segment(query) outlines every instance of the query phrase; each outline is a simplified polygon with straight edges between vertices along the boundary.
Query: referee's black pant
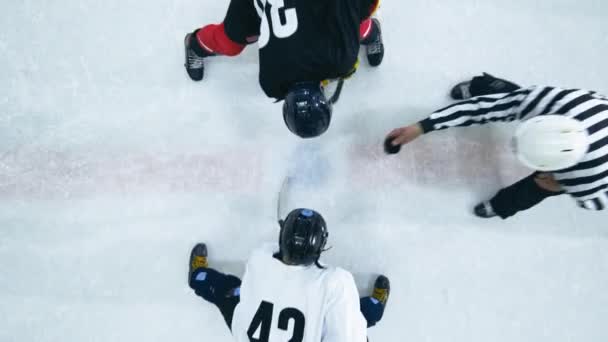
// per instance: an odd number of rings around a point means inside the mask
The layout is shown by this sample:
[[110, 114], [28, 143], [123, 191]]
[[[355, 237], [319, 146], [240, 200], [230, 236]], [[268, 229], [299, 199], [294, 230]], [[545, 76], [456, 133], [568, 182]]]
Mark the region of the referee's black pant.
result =
[[531, 175], [523, 179], [512, 185], [502, 189], [489, 201], [495, 213], [500, 217], [504, 219], [514, 215], [519, 212], [529, 209], [543, 201], [546, 198], [562, 194], [565, 192], [554, 192], [542, 188], [536, 183], [535, 179], [541, 172], [536, 172]]

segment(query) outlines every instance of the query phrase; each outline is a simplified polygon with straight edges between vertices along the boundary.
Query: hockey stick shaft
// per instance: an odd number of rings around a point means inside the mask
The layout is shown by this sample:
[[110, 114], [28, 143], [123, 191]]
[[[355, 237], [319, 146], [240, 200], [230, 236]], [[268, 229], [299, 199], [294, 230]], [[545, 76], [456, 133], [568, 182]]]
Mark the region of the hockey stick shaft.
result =
[[290, 178], [287, 176], [282, 183], [282, 184], [277, 197], [277, 215], [276, 217], [280, 227], [281, 226], [282, 226], [283, 219], [281, 216], [281, 214], [283, 210], [283, 204], [285, 200], [288, 187], [289, 186]]
[[334, 93], [329, 100], [331, 104], [336, 104], [338, 101], [340, 97], [342, 89], [343, 89], [344, 79], [340, 78], [338, 82], [337, 87]]

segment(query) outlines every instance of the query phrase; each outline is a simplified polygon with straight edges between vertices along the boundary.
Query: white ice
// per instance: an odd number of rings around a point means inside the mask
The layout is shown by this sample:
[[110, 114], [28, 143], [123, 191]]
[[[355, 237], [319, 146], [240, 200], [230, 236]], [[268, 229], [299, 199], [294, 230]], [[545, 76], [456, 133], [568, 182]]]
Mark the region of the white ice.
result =
[[608, 229], [606, 212], [586, 212], [566, 196], [552, 199], [508, 221], [477, 219], [470, 214], [472, 205], [527, 173], [507, 151], [510, 125], [451, 130], [423, 137], [395, 156], [384, 156], [380, 147], [387, 130], [418, 120], [449, 102], [446, 91], [456, 82], [486, 71], [526, 84], [580, 87], [608, 93], [608, 3], [604, 0], [434, 0], [384, 1], [382, 12], [387, 55], [380, 69], [365, 66], [347, 83], [328, 134], [314, 142], [304, 143], [285, 130], [279, 105], [264, 97], [257, 83], [257, 50], [253, 45], [237, 58], [211, 59], [204, 83], [190, 82], [183, 69], [182, 36], [195, 27], [222, 20], [229, 1], [89, 0], [73, 1], [17, 0], [0, 4], [0, 310], [0, 342], [53, 341], [231, 341], [217, 309], [195, 296], [186, 285], [187, 257], [194, 242], [207, 241], [213, 267], [240, 274], [250, 250], [277, 236], [275, 217], [277, 192], [287, 171], [301, 164], [300, 183], [290, 200], [294, 206], [313, 206], [327, 217], [332, 247], [324, 261], [353, 271], [362, 294], [367, 294], [376, 273], [388, 274], [394, 287], [384, 320], [369, 331], [371, 341], [562, 342], [608, 342]]

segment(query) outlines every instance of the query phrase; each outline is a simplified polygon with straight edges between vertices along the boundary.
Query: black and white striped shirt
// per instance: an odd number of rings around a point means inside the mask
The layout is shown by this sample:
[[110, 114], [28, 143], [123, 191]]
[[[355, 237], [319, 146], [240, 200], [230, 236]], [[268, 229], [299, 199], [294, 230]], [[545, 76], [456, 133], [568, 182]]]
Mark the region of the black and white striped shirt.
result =
[[559, 114], [574, 118], [582, 122], [588, 131], [591, 141], [589, 149], [581, 162], [570, 168], [553, 172], [555, 178], [566, 192], [574, 197], [580, 207], [593, 210], [602, 210], [608, 206], [608, 98], [591, 91], [575, 89], [566, 89], [544, 86], [536, 86], [519, 89], [514, 92], [475, 97], [439, 110], [420, 122], [425, 133], [435, 130], [446, 129], [452, 127], [478, 125], [500, 121], [524, 120], [539, 115]]

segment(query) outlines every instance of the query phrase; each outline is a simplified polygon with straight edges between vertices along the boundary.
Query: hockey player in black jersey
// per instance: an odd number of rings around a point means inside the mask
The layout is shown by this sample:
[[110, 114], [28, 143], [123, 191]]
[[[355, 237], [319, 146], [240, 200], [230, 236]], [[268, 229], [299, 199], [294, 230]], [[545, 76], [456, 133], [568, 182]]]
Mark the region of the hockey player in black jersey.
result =
[[387, 152], [398, 152], [397, 146], [409, 143], [425, 133], [460, 126], [480, 125], [500, 121], [522, 120], [514, 135], [512, 145], [517, 158], [526, 166], [536, 171], [528, 177], [501, 190], [491, 199], [478, 204], [474, 210], [476, 215], [484, 218], [499, 216], [504, 219], [536, 205], [548, 197], [566, 193], [573, 197], [581, 208], [593, 210], [602, 210], [608, 207], [608, 99], [592, 91], [542, 86], [523, 88], [509, 81], [485, 74], [459, 84], [452, 89], [451, 96], [455, 99], [463, 101], [439, 110], [420, 122], [392, 130], [387, 137]]
[[188, 74], [192, 80], [199, 81], [203, 79], [206, 58], [217, 55], [234, 56], [240, 54], [247, 45], [257, 42], [259, 47], [259, 82], [266, 96], [284, 101], [283, 108], [284, 121], [291, 132], [303, 138], [315, 137], [324, 133], [329, 126], [332, 114], [332, 103], [324, 94], [322, 81], [348, 78], [356, 69], [359, 46], [365, 44], [369, 65], [380, 66], [384, 53], [380, 22], [371, 16], [379, 5], [379, 0], [231, 0], [225, 19], [221, 24], [207, 25], [185, 36], [186, 57], [185, 66]]

